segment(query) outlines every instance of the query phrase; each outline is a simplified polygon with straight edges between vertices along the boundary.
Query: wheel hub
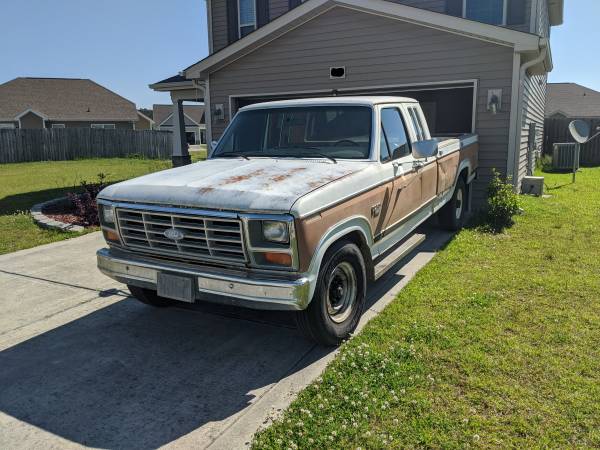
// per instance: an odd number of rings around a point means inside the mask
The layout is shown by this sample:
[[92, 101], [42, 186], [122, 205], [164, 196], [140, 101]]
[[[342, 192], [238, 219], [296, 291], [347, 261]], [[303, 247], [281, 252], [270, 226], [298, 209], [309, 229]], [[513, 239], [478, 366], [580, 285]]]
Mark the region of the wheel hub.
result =
[[335, 267], [330, 276], [327, 294], [327, 308], [329, 316], [334, 323], [342, 323], [350, 316], [356, 303], [357, 289], [357, 278], [353, 266], [347, 262], [342, 262]]

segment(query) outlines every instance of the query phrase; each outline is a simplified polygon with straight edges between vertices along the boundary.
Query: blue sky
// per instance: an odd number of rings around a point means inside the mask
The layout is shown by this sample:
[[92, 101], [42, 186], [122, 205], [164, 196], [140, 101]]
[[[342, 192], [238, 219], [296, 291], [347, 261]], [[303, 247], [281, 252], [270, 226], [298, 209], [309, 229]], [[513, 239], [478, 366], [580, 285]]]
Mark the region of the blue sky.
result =
[[[170, 101], [168, 95], [155, 93], [148, 88], [148, 84], [170, 76], [208, 54], [205, 0], [20, 0], [3, 3], [0, 21], [0, 40], [3, 44], [0, 56], [0, 83], [21, 76], [72, 77], [90, 78], [132, 100], [141, 108]], [[600, 58], [595, 57], [594, 43], [600, 42], [600, 0], [566, 0], [565, 25], [553, 29], [552, 46], [555, 70], [550, 77], [550, 81], [572, 81], [600, 90]]]

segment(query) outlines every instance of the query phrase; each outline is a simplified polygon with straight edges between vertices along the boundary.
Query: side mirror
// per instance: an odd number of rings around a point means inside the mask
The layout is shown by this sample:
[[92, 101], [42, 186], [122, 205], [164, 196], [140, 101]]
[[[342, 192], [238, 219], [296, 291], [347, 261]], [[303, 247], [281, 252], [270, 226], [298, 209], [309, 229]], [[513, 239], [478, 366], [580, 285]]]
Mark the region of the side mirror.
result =
[[423, 159], [432, 157], [437, 155], [438, 149], [438, 142], [435, 138], [430, 140], [426, 140], [413, 143], [413, 156], [418, 159]]
[[582, 120], [573, 120], [569, 125], [569, 130], [571, 134], [577, 143], [584, 144], [590, 140], [591, 132], [591, 126], [586, 122]]

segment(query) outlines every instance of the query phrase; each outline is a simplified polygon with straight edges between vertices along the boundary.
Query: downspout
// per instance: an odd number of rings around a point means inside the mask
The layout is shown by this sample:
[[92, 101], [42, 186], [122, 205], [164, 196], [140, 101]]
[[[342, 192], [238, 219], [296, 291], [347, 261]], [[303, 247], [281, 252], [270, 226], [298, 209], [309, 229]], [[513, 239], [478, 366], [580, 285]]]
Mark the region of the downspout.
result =
[[540, 53], [538, 57], [521, 65], [519, 73], [519, 82], [518, 103], [516, 129], [517, 130], [514, 143], [515, 147], [514, 163], [512, 177], [514, 186], [517, 191], [519, 180], [518, 180], [520, 160], [521, 144], [523, 129], [522, 124], [524, 112], [523, 109], [525, 78], [529, 69], [542, 62], [545, 60], [548, 53], [548, 41], [545, 37], [540, 40]]

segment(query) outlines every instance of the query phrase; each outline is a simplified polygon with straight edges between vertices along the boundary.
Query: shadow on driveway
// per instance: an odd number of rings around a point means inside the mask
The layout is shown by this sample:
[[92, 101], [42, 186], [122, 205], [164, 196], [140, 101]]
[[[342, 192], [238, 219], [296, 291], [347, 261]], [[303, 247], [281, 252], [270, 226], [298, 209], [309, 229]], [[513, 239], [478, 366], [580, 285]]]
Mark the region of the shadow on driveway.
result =
[[[79, 444], [102, 448], [157, 448], [204, 426], [199, 437], [208, 444], [226, 427], [216, 421], [230, 420], [273, 384], [313, 363], [331, 351], [319, 348], [299, 335], [289, 313], [254, 311], [208, 304], [155, 310], [128, 298], [0, 352], [0, 411], [22, 421]], [[404, 277], [391, 271], [370, 289], [368, 307], [384, 297]], [[429, 251], [427, 241], [421, 250]], [[414, 253], [397, 267], [413, 257]]]
[[270, 325], [264, 322], [285, 322], [287, 318], [277, 318], [275, 313], [261, 314], [258, 324], [251, 315], [250, 320], [233, 320], [222, 315], [227, 308], [219, 308], [216, 315], [175, 308], [158, 310], [146, 307], [131, 299], [127, 299], [15, 346], [0, 353], [0, 410], [18, 419], [80, 444], [103, 448], [154, 448], [172, 441], [206, 424], [226, 419], [245, 408], [254, 398], [254, 392], [280, 380], [290, 372], [302, 368], [298, 363], [311, 364], [310, 358], [303, 358], [315, 346], [300, 337], [292, 327]]

